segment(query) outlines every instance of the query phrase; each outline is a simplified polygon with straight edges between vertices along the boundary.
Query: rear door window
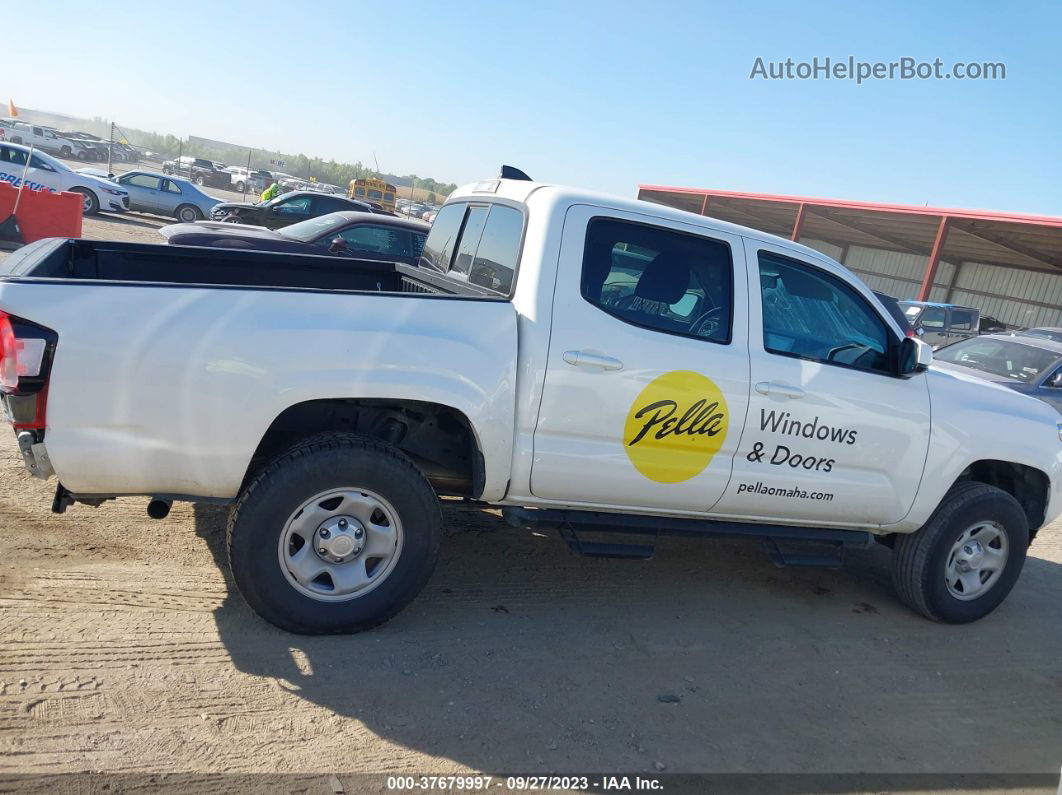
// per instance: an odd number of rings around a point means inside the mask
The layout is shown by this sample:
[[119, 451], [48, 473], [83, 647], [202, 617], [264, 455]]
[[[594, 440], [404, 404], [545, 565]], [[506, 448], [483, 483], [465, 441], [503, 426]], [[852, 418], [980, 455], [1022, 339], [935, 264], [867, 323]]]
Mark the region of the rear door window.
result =
[[969, 310], [952, 310], [951, 319], [951, 327], [956, 330], [969, 331], [974, 329], [975, 317], [975, 313]]
[[353, 250], [406, 257], [411, 256], [409, 235], [406, 230], [365, 224], [349, 227], [338, 234], [348, 243]]

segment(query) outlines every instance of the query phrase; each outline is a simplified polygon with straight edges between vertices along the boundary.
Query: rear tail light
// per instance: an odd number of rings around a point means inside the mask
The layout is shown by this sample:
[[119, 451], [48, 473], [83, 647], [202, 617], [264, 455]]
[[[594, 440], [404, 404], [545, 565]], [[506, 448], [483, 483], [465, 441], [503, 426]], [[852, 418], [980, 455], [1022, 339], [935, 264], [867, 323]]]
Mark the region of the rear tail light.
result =
[[6, 393], [16, 391], [18, 384], [17, 343], [10, 317], [5, 313], [0, 312], [0, 390]]
[[44, 430], [49, 368], [57, 340], [55, 332], [0, 311], [0, 390], [3, 394], [7, 415], [16, 430]]

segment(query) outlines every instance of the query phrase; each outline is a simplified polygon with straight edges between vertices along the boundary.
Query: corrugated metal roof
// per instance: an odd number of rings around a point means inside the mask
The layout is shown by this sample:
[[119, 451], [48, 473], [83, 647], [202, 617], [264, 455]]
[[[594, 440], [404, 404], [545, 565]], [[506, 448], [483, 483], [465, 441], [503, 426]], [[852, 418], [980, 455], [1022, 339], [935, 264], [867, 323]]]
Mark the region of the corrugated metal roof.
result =
[[790, 237], [802, 206], [804, 210], [799, 237], [818, 240], [843, 248], [854, 246], [883, 249], [925, 257], [931, 253], [942, 219], [949, 220], [941, 258], [950, 262], [982, 262], [1056, 273], [1062, 271], [1062, 217], [951, 208], [935, 208], [859, 201], [650, 185], [641, 185], [637, 198], [753, 227], [785, 237]]

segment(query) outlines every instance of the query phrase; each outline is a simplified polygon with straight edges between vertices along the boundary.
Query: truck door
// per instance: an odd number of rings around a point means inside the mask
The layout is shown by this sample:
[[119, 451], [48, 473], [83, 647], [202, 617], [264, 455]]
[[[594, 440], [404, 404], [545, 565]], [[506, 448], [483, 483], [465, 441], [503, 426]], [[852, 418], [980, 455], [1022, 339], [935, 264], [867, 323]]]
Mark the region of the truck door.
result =
[[554, 502], [693, 512], [706, 512], [727, 488], [749, 398], [749, 367], [747, 343], [747, 282], [740, 237], [699, 226], [578, 204], [568, 210], [564, 223], [547, 364], [534, 443], [531, 494]]
[[927, 376], [904, 378], [894, 375], [895, 350], [902, 338], [867, 296], [842, 277], [842, 271], [779, 246], [746, 239], [749, 266], [751, 395], [744, 436], [735, 459], [733, 481], [714, 512], [781, 522], [795, 521], [848, 527], [873, 526], [897, 521], [907, 514], [921, 482], [930, 436], [930, 408]]
[[157, 176], [138, 172], [132, 174], [128, 174], [118, 178], [117, 182], [130, 193], [130, 209], [143, 212], [157, 212], [161, 209], [160, 204], [160, 192], [162, 179]]

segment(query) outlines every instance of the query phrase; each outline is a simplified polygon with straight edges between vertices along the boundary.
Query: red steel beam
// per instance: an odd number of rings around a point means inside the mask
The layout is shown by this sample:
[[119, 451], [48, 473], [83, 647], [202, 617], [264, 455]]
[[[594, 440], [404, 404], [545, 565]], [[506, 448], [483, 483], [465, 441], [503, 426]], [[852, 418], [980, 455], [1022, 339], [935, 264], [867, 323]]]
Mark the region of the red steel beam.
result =
[[931, 252], [926, 265], [917, 300], [922, 301], [928, 300], [935, 279], [947, 233], [950, 217], [944, 214], [941, 218]]

